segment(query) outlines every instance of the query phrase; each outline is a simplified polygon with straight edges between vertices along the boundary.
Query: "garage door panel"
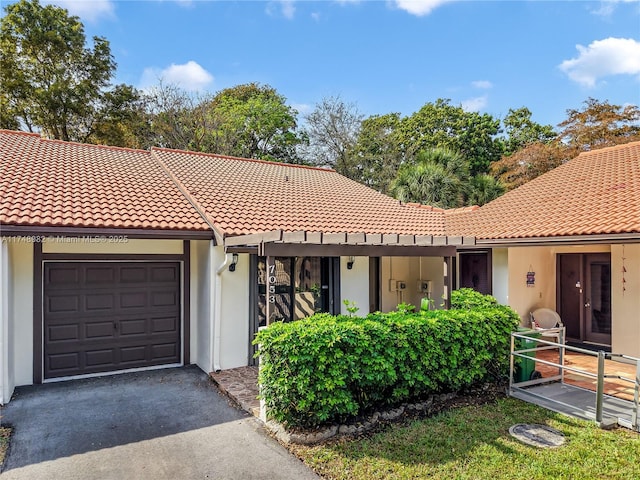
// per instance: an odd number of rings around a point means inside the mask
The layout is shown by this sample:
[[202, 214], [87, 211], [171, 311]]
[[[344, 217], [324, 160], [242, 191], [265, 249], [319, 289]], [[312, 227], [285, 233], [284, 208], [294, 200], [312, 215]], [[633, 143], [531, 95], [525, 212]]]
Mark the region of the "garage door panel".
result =
[[70, 285], [77, 285], [80, 281], [80, 274], [82, 273], [75, 268], [69, 267], [60, 267], [50, 270], [45, 276], [45, 286], [63, 288]]
[[148, 306], [148, 296], [146, 291], [134, 291], [132, 292], [122, 293], [119, 298], [120, 298], [119, 306], [123, 309], [140, 308], [144, 308]]
[[120, 336], [143, 335], [148, 331], [147, 323], [146, 319], [136, 319], [120, 320], [119, 325], [119, 330]]
[[148, 347], [145, 345], [137, 345], [133, 346], [125, 347], [120, 350], [121, 354], [121, 361], [123, 364], [127, 364], [127, 368], [131, 368], [131, 363], [135, 362], [139, 363], [148, 361], [147, 357]]
[[171, 317], [167, 317], [151, 318], [151, 333], [157, 333], [176, 332], [179, 327], [179, 319], [176, 315]]
[[151, 348], [152, 358], [155, 359], [167, 359], [175, 357], [177, 353], [177, 345], [174, 343], [168, 343], [164, 344], [153, 345]]
[[85, 327], [84, 332], [85, 332], [84, 339], [88, 340], [95, 339], [106, 339], [104, 338], [110, 339], [114, 337], [115, 328], [113, 321], [96, 321], [88, 323], [90, 322], [85, 323]]
[[88, 267], [85, 271], [85, 283], [88, 285], [97, 286], [103, 284], [109, 286], [113, 286], [115, 279], [115, 273], [113, 268], [107, 265], [102, 266]]
[[180, 267], [178, 263], [154, 262], [49, 262], [45, 261], [43, 273], [46, 279], [43, 295], [44, 331], [44, 377], [50, 378], [108, 372], [122, 369], [179, 363], [181, 356], [181, 340]]
[[111, 349], [92, 350], [85, 352], [85, 367], [89, 368], [97, 366], [107, 366], [111, 365], [116, 364], [116, 352], [115, 348], [110, 348]]
[[70, 353], [55, 354], [48, 357], [49, 370], [53, 372], [66, 372], [78, 370], [80, 367], [80, 352], [74, 352]]
[[66, 324], [61, 325], [57, 325], [49, 326], [48, 331], [47, 329], [48, 340], [52, 342], [64, 341], [73, 340], [77, 340], [80, 338], [79, 333], [79, 328], [77, 324]]
[[45, 313], [57, 313], [66, 312], [64, 313], [79, 312], [80, 310], [80, 303], [78, 295], [57, 295], [49, 297], [46, 303], [46, 308]]
[[148, 268], [145, 266], [139, 265], [141, 266], [122, 267], [120, 271], [120, 279], [121, 283], [147, 283], [147, 278]]
[[151, 293], [151, 307], [165, 307], [172, 306], [177, 307], [179, 303], [178, 296], [178, 292], [174, 291], [157, 291]]
[[112, 310], [115, 306], [115, 295], [111, 293], [96, 293], [94, 294], [89, 294], [85, 295], [85, 311], [105, 310]]
[[164, 266], [151, 269], [151, 282], [157, 283], [160, 282], [166, 282], [173, 283], [178, 281], [178, 277], [179, 273], [178, 269], [174, 266]]

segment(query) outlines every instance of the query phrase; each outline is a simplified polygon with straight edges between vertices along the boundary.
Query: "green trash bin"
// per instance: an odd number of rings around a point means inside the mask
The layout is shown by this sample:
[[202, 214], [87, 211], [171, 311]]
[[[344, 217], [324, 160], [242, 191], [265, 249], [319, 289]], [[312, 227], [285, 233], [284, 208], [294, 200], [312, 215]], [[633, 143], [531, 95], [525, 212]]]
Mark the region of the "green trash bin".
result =
[[[541, 374], [535, 368], [537, 363], [531, 358], [535, 358], [535, 351], [521, 353], [524, 356], [517, 356], [516, 358], [517, 362], [515, 368], [514, 377], [514, 381], [518, 383], [541, 378]], [[541, 334], [538, 332], [525, 327], [518, 327], [517, 332], [525, 335], [530, 338], [516, 338], [515, 347], [516, 350], [521, 350], [535, 348], [539, 343], [532, 339], [536, 338], [540, 338]]]

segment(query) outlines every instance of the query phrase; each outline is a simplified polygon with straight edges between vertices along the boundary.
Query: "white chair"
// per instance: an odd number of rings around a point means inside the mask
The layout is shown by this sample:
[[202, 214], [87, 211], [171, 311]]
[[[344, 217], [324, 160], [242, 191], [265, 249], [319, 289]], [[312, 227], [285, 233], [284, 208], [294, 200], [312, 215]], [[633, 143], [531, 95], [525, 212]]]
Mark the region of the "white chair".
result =
[[542, 337], [553, 338], [558, 344], [560, 341], [560, 329], [564, 328], [560, 315], [554, 310], [547, 308], [539, 308], [530, 313], [531, 324], [531, 328], [540, 332]]

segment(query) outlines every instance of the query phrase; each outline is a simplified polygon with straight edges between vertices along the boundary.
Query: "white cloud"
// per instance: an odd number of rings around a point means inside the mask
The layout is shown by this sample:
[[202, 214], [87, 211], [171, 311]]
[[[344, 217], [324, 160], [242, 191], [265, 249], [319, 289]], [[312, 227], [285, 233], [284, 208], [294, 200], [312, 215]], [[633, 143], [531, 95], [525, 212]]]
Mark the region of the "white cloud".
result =
[[214, 81], [214, 77], [195, 61], [188, 61], [187, 63], [179, 65], [173, 64], [162, 70], [151, 67], [145, 69], [139, 86], [144, 89], [157, 84], [161, 81], [167, 84], [176, 85], [188, 91], [202, 91]]
[[439, 6], [449, 3], [456, 0], [395, 0], [394, 2], [397, 8], [404, 10], [413, 15], [420, 16], [428, 15], [430, 13]]
[[592, 8], [589, 10], [592, 14], [604, 17], [610, 16], [615, 10], [618, 3], [637, 3], [639, 0], [602, 0], [598, 6], [598, 8]]
[[[286, 18], [290, 20], [294, 18], [295, 14], [295, 1], [291, 0], [279, 0], [276, 2], [271, 2], [267, 3], [265, 10], [267, 14], [271, 16], [275, 16], [279, 13]], [[279, 12], [275, 9], [277, 5], [279, 8]]]
[[306, 114], [310, 113], [312, 110], [312, 106], [308, 104], [302, 103], [295, 103], [291, 105], [297, 112], [303, 115]]
[[60, 7], [67, 9], [71, 15], [75, 15], [86, 21], [94, 22], [101, 18], [112, 18], [115, 14], [115, 8], [113, 0], [46, 0], [42, 3], [49, 4], [54, 4]]
[[488, 102], [488, 95], [468, 99], [461, 102], [461, 106], [464, 111], [469, 112], [475, 112], [479, 111], [487, 106]]
[[477, 81], [470, 82], [474, 88], [483, 89], [490, 89], [494, 86], [493, 85], [490, 81], [484, 80], [479, 80]]
[[282, 11], [283, 16], [288, 19], [293, 19], [293, 18], [295, 14], [295, 6], [293, 1], [280, 1], [281, 5]]
[[615, 38], [610, 38], [594, 41], [587, 47], [576, 45], [579, 54], [577, 58], [563, 61], [559, 66], [560, 70], [567, 74], [570, 79], [586, 87], [595, 87], [597, 80], [606, 76], [623, 74], [640, 75], [640, 42], [633, 39]]

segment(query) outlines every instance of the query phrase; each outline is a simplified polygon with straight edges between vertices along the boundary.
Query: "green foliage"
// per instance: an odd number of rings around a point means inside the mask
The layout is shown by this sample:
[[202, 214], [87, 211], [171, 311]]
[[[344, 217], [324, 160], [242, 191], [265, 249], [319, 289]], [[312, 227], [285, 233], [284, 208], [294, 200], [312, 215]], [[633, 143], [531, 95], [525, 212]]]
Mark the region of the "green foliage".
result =
[[354, 301], [351, 301], [347, 299], [343, 300], [343, 302], [349, 314], [350, 317], [354, 316], [359, 310], [359, 308]]
[[476, 308], [493, 308], [499, 305], [498, 301], [492, 296], [480, 293], [470, 288], [463, 288], [451, 291], [450, 309], [463, 309], [468, 310]]
[[490, 300], [468, 298], [463, 304], [478, 303], [489, 305], [485, 308], [446, 310], [412, 313], [400, 305], [398, 311], [387, 313], [376, 312], [363, 318], [322, 314], [292, 323], [275, 323], [257, 334], [255, 342], [260, 345], [261, 367], [260, 374], [261, 394], [273, 419], [292, 426], [312, 427], [327, 422], [340, 421], [379, 406], [395, 404], [437, 392], [455, 391], [476, 382], [506, 375], [508, 367], [509, 335], [519, 320], [517, 313]]
[[503, 121], [505, 128], [506, 137], [505, 142], [505, 155], [509, 155], [534, 143], [548, 143], [556, 137], [556, 133], [551, 125], [542, 125], [535, 122], [531, 119], [532, 113], [528, 108], [524, 107], [517, 109], [510, 109]]
[[470, 174], [487, 173], [490, 163], [500, 159], [503, 148], [502, 141], [497, 136], [500, 132], [500, 121], [487, 114], [481, 114], [477, 112], [467, 112], [460, 106], [452, 106], [449, 99], [439, 99], [432, 103], [426, 103], [419, 111], [404, 119], [400, 127], [400, 137], [406, 157], [410, 158], [418, 152], [425, 149], [443, 147], [460, 153], [468, 162]]
[[402, 166], [399, 170], [396, 178], [391, 185], [391, 194], [396, 198], [404, 202], [415, 202], [443, 208], [453, 208], [463, 206], [468, 183], [468, 167], [460, 155], [452, 151], [440, 147], [419, 152], [417, 164], [409, 163]]
[[101, 37], [93, 37], [93, 48], [87, 48], [83, 25], [77, 17], [68, 15], [67, 10], [51, 5], [42, 6], [37, 0], [31, 1], [23, 0], [5, 7], [6, 14], [0, 21], [0, 95], [3, 112], [0, 118], [3, 128], [16, 128], [19, 124], [31, 131], [41, 129], [44, 134], [50, 137], [63, 140], [85, 141], [91, 132], [94, 121], [104, 107], [103, 102], [104, 89], [109, 85], [116, 66], [110, 51], [109, 42]]

